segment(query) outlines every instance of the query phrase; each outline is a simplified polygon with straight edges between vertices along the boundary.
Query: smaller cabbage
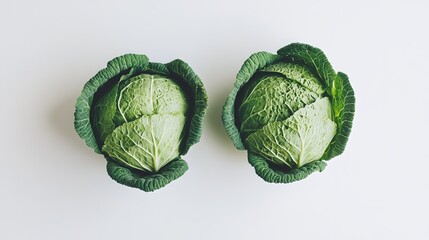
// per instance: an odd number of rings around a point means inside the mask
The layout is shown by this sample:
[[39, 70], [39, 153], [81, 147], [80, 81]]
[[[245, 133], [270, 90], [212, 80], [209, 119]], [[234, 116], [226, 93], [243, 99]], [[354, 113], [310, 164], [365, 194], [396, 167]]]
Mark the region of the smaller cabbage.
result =
[[309, 45], [296, 43], [287, 46], [279, 50], [277, 55], [264, 52], [255, 53], [245, 62], [237, 76], [235, 87], [225, 103], [223, 111], [223, 123], [235, 146], [240, 150], [244, 149], [248, 150], [248, 158], [251, 165], [255, 167], [256, 173], [267, 182], [286, 183], [303, 179], [315, 171], [322, 171], [327, 164], [323, 160], [328, 160], [342, 153], [346, 145], [351, 129], [354, 113], [354, 93], [346, 75], [342, 73], [335, 73], [322, 51]]
[[201, 126], [207, 103], [207, 97], [202, 83], [186, 63], [178, 60], [165, 64], [154, 63], [148, 62], [147, 56], [130, 54], [113, 59], [108, 63], [108, 67], [102, 70], [86, 84], [76, 105], [75, 120], [75, 128], [79, 135], [97, 152], [103, 154], [108, 161], [107, 169], [110, 176], [118, 182], [128, 186], [139, 188], [145, 191], [153, 191], [162, 187], [185, 173], [189, 166], [179, 156], [186, 154], [190, 146], [198, 142], [201, 135]]

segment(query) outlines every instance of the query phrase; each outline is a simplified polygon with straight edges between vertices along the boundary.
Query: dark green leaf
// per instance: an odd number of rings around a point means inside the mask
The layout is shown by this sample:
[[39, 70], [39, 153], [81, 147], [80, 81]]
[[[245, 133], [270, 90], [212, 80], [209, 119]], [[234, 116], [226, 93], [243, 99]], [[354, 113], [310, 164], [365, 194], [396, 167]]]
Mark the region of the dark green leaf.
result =
[[112, 133], [115, 128], [115, 125], [113, 119], [115, 115], [116, 109], [116, 102], [117, 84], [107, 87], [111, 88], [106, 92], [98, 99], [94, 103], [91, 110], [91, 123], [93, 127], [94, 134], [100, 147], [102, 146], [107, 136]]
[[259, 156], [248, 152], [248, 161], [255, 169], [256, 174], [260, 177], [267, 182], [272, 183], [289, 183], [301, 180], [305, 178], [315, 171], [319, 171], [319, 172], [323, 171], [327, 164], [323, 161], [318, 161], [312, 162], [301, 167], [296, 169], [280, 169], [274, 166], [270, 166], [266, 160]]
[[112, 161], [108, 160], [107, 167], [107, 171], [110, 177], [114, 180], [121, 184], [131, 187], [140, 189], [146, 192], [151, 192], [161, 188], [165, 186], [174, 180], [180, 177], [188, 170], [188, 166], [186, 162], [179, 158], [170, 162], [166, 165], [157, 173], [148, 173], [136, 170], [123, 167]]
[[337, 133], [330, 145], [323, 158], [322, 159], [328, 160], [343, 153], [347, 143], [349, 136], [351, 132], [355, 109], [355, 98], [354, 91], [351, 86], [348, 78], [346, 74], [339, 72], [332, 87], [333, 103], [333, 107], [335, 118], [334, 118], [337, 124]]
[[332, 67], [325, 55], [320, 49], [311, 46], [306, 44], [297, 43], [293, 43], [284, 47], [277, 51], [278, 54], [285, 57], [291, 61], [303, 64], [309, 68], [319, 79], [323, 81], [323, 84], [329, 87], [334, 80], [336, 76], [335, 72]]

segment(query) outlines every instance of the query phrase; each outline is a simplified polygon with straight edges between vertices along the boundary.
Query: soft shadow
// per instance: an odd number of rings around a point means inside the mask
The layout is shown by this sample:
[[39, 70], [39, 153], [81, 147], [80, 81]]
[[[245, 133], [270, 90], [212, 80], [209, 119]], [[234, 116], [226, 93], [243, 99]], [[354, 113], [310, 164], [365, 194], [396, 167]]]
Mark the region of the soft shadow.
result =
[[[80, 93], [80, 89], [71, 88], [59, 90], [62, 94], [56, 95], [56, 101], [51, 104], [47, 118], [47, 123], [54, 136], [54, 141], [57, 141], [62, 150], [63, 158], [55, 160], [56, 171], [61, 172], [66, 176], [70, 176], [68, 174], [62, 171], [73, 172], [84, 179], [88, 179], [96, 181], [101, 180], [96, 177], [100, 174], [104, 175], [106, 163], [102, 155], [96, 154], [93, 149], [88, 147], [85, 142], [79, 137], [74, 128], [74, 113], [76, 100]], [[72, 179], [68, 178], [61, 180], [61, 184], [67, 185], [71, 188], [78, 188]]]
[[48, 119], [50, 125], [58, 136], [61, 136], [61, 140], [65, 140], [67, 144], [73, 145], [77, 149], [81, 149], [85, 147], [85, 145], [79, 137], [76, 132], [74, 128], [74, 117], [75, 105], [77, 97], [79, 94], [78, 92], [75, 94], [64, 94], [63, 97], [57, 99], [56, 104], [52, 108], [49, 115], [49, 121]]

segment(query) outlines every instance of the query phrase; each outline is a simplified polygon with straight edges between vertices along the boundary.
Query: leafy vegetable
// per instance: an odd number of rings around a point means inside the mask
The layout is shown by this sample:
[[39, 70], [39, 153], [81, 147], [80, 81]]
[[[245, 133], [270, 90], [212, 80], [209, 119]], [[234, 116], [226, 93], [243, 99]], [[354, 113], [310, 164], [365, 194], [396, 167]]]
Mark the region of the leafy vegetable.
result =
[[264, 52], [255, 53], [246, 60], [238, 74], [235, 85], [224, 106], [222, 117], [224, 125], [234, 144], [239, 150], [248, 149], [248, 158], [251, 165], [255, 167], [256, 173], [267, 182], [286, 183], [303, 179], [315, 171], [322, 171], [327, 164], [323, 160], [328, 160], [340, 154], [344, 151], [351, 130], [354, 113], [355, 96], [346, 74], [340, 73], [336, 74], [321, 50], [305, 44], [293, 43], [279, 50], [277, 55]]
[[107, 170], [110, 176], [119, 183], [147, 191], [153, 191], [162, 187], [184, 174], [188, 167], [186, 163], [179, 156], [186, 154], [190, 147], [200, 140], [202, 122], [207, 106], [207, 97], [202, 82], [187, 64], [180, 60], [175, 60], [167, 64], [151, 63], [145, 55], [128, 54], [116, 58], [109, 62], [107, 68], [103, 69], [86, 84], [76, 104], [75, 119], [75, 129], [83, 140], [98, 153], [102, 153], [108, 161]]

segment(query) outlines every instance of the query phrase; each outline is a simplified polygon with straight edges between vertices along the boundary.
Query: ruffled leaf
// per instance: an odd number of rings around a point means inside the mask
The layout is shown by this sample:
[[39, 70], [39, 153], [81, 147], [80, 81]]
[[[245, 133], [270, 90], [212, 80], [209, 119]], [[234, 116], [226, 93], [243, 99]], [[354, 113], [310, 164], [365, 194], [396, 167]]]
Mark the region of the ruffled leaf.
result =
[[107, 167], [107, 171], [110, 177], [117, 182], [124, 185], [131, 187], [140, 189], [146, 192], [151, 192], [161, 188], [165, 186], [174, 180], [180, 177], [188, 170], [188, 166], [186, 162], [179, 158], [170, 162], [162, 168], [156, 173], [148, 173], [123, 167], [112, 161], [108, 160]]
[[324, 156], [322, 159], [329, 160], [336, 156], [342, 154], [345, 149], [349, 136], [351, 132], [353, 122], [355, 109], [355, 98], [354, 91], [351, 86], [348, 78], [346, 74], [339, 72], [335, 82], [332, 86], [333, 104], [333, 108], [335, 117], [334, 118], [337, 124], [337, 133], [334, 138]]
[[296, 169], [287, 169], [289, 170], [279, 169], [269, 165], [267, 161], [263, 158], [255, 154], [249, 153], [248, 158], [249, 163], [254, 167], [257, 175], [267, 182], [272, 183], [289, 183], [301, 180], [305, 178], [314, 172], [319, 171], [319, 172], [323, 171], [327, 164], [323, 161], [318, 161], [312, 162], [301, 167]]
[[306, 44], [297, 43], [293, 43], [284, 47], [277, 51], [279, 55], [283, 56], [293, 62], [304, 64], [306, 66], [321, 80], [322, 80], [324, 84], [330, 88], [331, 84], [335, 80], [336, 74], [324, 53], [319, 49]]

